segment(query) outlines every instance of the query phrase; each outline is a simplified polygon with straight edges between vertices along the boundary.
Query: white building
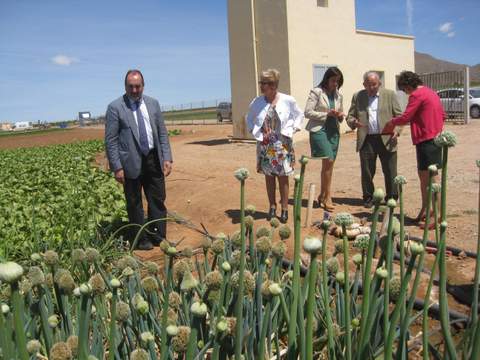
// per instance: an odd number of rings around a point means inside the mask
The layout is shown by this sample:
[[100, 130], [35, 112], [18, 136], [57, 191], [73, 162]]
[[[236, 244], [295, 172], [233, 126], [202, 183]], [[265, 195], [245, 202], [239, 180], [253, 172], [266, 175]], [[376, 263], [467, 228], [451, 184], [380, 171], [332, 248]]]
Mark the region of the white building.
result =
[[338, 66], [344, 74], [345, 81], [342, 89], [345, 111], [349, 108], [352, 95], [362, 88], [363, 74], [370, 69], [380, 72], [385, 88], [396, 89], [396, 76], [403, 70], [414, 70], [414, 37], [408, 36], [360, 30], [356, 29], [355, 0], [228, 0], [228, 8], [233, 134], [234, 138], [248, 138], [244, 120], [250, 101], [259, 94], [258, 79], [260, 72], [268, 68], [277, 68], [280, 72], [280, 91], [293, 95], [303, 109], [309, 90], [320, 82], [326, 69], [331, 66]]

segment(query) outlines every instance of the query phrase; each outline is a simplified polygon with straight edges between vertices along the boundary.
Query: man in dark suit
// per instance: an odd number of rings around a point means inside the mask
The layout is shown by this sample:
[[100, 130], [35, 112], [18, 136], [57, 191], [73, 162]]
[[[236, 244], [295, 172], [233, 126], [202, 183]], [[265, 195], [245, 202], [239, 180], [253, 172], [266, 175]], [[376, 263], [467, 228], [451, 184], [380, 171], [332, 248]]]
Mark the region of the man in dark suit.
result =
[[381, 135], [386, 123], [392, 118], [402, 113], [398, 100], [394, 91], [381, 88], [381, 81], [378, 72], [370, 71], [364, 75], [364, 89], [354, 94], [346, 121], [350, 128], [357, 129], [357, 150], [360, 154], [361, 170], [361, 177], [363, 197], [365, 207], [369, 208], [373, 206], [372, 198], [374, 189], [373, 179], [376, 171], [376, 161], [379, 156], [385, 180], [386, 198], [398, 199], [398, 193], [393, 181], [397, 174], [397, 138], [403, 128], [395, 128], [394, 135]]
[[[125, 77], [125, 94], [108, 105], [106, 116], [105, 138], [106, 150], [110, 168], [114, 173], [116, 180], [124, 186], [128, 215], [130, 223], [144, 225], [144, 214], [142, 200], [142, 187], [148, 204], [148, 221], [166, 218], [167, 212], [164, 202], [166, 197], [165, 184], [165, 177], [171, 173], [172, 167], [172, 156], [167, 132], [159, 104], [156, 99], [143, 95], [144, 85], [144, 79], [142, 73], [138, 70], [129, 70]], [[151, 236], [141, 236], [136, 249], [149, 250], [166, 238], [166, 220], [152, 223], [150, 229]]]

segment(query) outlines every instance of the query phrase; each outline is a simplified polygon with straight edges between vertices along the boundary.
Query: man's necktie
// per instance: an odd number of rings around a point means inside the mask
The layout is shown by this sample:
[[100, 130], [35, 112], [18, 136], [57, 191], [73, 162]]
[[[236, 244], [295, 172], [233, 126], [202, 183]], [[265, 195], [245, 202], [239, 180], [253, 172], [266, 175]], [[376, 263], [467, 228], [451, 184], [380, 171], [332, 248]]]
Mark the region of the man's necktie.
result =
[[140, 149], [141, 151], [145, 156], [148, 155], [149, 151], [148, 139], [147, 134], [145, 122], [144, 118], [140, 109], [140, 101], [136, 101], [135, 104], [136, 108], [135, 112], [136, 112], [138, 126], [139, 132], [139, 137]]

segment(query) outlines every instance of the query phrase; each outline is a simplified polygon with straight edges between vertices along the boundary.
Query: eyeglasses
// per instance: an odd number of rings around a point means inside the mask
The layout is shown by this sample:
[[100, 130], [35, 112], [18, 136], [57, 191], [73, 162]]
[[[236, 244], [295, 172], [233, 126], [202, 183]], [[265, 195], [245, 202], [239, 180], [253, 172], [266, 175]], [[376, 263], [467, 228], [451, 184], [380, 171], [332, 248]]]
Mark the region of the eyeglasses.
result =
[[270, 81], [259, 81], [258, 83], [261, 85], [273, 85], [274, 83]]

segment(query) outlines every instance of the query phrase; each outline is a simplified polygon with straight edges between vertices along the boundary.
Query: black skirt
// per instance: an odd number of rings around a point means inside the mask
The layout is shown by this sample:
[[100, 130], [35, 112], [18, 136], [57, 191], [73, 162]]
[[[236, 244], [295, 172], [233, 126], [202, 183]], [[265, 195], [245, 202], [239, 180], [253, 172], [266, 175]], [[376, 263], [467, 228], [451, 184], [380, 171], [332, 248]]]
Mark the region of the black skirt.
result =
[[435, 145], [434, 141], [435, 140], [431, 139], [420, 143], [416, 145], [417, 167], [420, 171], [428, 170], [429, 165], [437, 165], [437, 169], [441, 169], [442, 165], [442, 148]]

